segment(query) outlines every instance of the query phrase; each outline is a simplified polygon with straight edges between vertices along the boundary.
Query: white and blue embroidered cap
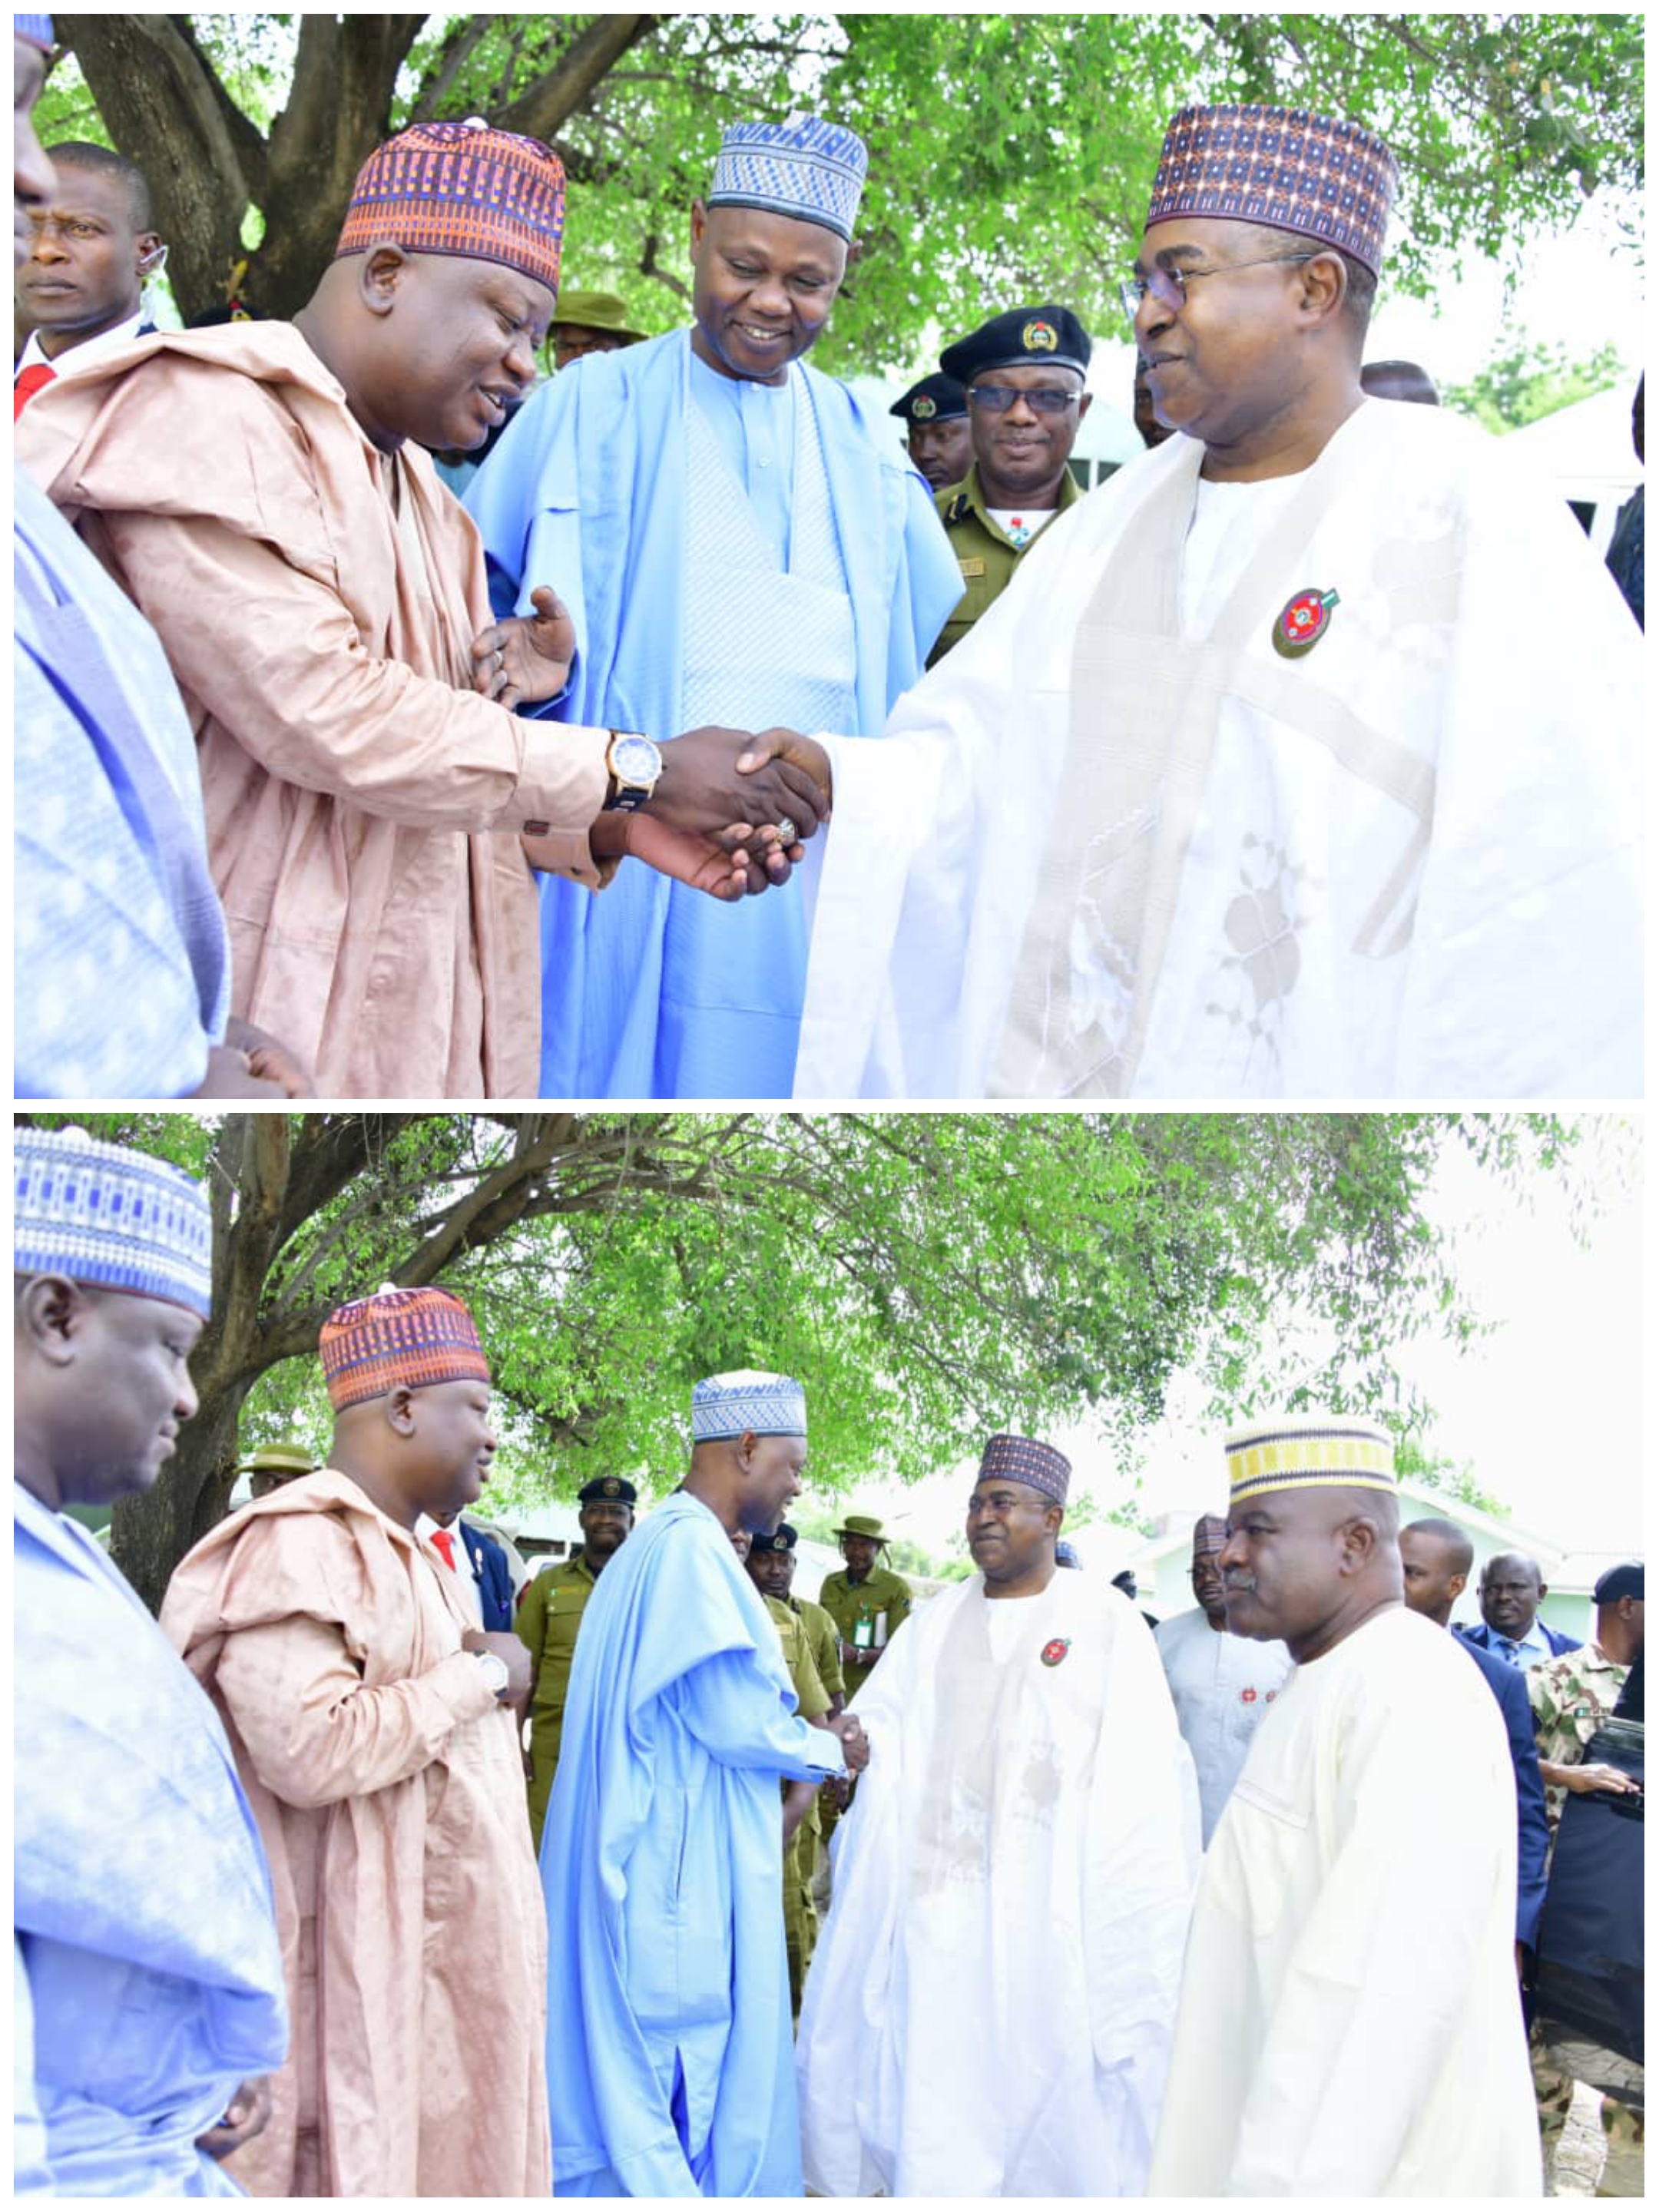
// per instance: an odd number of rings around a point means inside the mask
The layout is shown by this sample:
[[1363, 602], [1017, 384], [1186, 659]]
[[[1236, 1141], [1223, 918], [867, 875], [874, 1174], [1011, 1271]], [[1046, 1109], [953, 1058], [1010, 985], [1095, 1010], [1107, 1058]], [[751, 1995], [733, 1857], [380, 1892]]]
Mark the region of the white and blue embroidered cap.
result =
[[14, 1268], [17, 1273], [64, 1275], [73, 1281], [172, 1302], [208, 1318], [211, 1310], [211, 1212], [205, 1188], [168, 1163], [71, 1127], [52, 1130], [18, 1128], [14, 1131]]
[[694, 1386], [692, 1396], [692, 1431], [694, 1442], [733, 1437], [743, 1434], [806, 1436], [805, 1401], [803, 1385], [785, 1376], [756, 1370], [735, 1370], [707, 1378]]
[[734, 125], [725, 131], [706, 205], [750, 207], [818, 224], [851, 242], [867, 169], [867, 149], [854, 131], [799, 112], [780, 125], [758, 123]]

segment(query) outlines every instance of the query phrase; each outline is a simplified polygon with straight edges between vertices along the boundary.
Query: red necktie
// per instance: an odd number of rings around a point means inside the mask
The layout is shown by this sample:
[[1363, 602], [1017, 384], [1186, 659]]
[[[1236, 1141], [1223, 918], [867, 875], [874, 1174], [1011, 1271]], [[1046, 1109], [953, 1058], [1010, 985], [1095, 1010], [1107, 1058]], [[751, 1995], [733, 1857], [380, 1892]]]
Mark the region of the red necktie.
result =
[[456, 1571], [456, 1564], [453, 1553], [453, 1537], [449, 1530], [437, 1528], [432, 1534], [431, 1541], [437, 1547], [447, 1567], [453, 1571]]
[[14, 422], [17, 419], [29, 399], [46, 385], [55, 380], [56, 371], [47, 363], [35, 363], [23, 369], [14, 381]]

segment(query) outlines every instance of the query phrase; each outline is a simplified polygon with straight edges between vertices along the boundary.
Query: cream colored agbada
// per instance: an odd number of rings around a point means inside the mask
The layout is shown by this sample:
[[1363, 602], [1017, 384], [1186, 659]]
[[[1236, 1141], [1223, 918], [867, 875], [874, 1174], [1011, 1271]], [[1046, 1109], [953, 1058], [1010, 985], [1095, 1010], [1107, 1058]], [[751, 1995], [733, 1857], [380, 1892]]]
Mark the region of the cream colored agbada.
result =
[[326, 1470], [293, 1483], [221, 1522], [180, 1564], [169, 1587], [161, 1623], [222, 1714], [270, 1864], [293, 2027], [290, 2057], [274, 2083], [275, 2112], [268, 2129], [227, 2162], [254, 2196], [545, 2197], [552, 2187], [544, 2056], [546, 1921], [527, 1826], [514, 1721], [460, 1639], [468, 1622], [434, 1560], [345, 1476]]
[[349, 414], [343, 389], [292, 324], [265, 322], [140, 339], [58, 379], [25, 412], [16, 453], [149, 618], [163, 641], [198, 738], [213, 878], [226, 910], [233, 947], [232, 1011], [278, 1036], [312, 1064], [325, 1097], [534, 1097], [538, 1087], [541, 988], [536, 887], [520, 833], [542, 823], [537, 863], [592, 887], [610, 873], [593, 864], [586, 834], [606, 795], [605, 732], [518, 717], [469, 690], [471, 639], [492, 622], [477, 533], [417, 447], [382, 454]]

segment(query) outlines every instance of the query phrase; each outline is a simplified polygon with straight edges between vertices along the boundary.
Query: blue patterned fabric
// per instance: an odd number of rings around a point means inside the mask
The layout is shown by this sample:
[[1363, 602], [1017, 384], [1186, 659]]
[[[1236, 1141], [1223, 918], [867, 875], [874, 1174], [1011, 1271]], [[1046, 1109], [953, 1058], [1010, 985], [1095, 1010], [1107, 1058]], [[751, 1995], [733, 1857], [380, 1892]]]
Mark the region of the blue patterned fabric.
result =
[[202, 799], [193, 738], [159, 640], [23, 469], [15, 467], [14, 825], [14, 1095], [32, 1099], [184, 1097], [200, 1086], [210, 1045], [222, 1040], [229, 1007], [230, 956], [223, 917], [209, 874]]
[[731, 1437], [750, 1431], [757, 1435], [777, 1434], [806, 1436], [805, 1400], [803, 1386], [787, 1376], [756, 1370], [734, 1370], [705, 1379], [695, 1385], [692, 1400], [693, 1441]]
[[15, 2106], [18, 2119], [15, 2189], [68, 2196], [237, 2197], [241, 2190], [195, 2142], [218, 2122], [241, 2081], [275, 2071], [287, 2052], [288, 2016], [269, 1875], [258, 1833], [215, 1711], [143, 1606], [88, 1534], [15, 1485]]
[[[484, 539], [496, 612], [527, 610], [532, 587], [554, 580], [575, 623], [580, 648], [557, 718], [584, 725], [641, 730], [659, 740], [680, 732], [694, 641], [686, 553], [690, 521], [692, 459], [686, 429], [691, 351], [685, 331], [582, 362], [532, 395], [469, 489], [465, 502]], [[543, 1095], [556, 1097], [789, 1095], [763, 1084], [775, 1066], [793, 1064], [805, 954], [757, 945], [757, 936], [805, 943], [797, 884], [729, 908], [633, 866], [599, 898], [551, 878], [543, 882]], [[963, 584], [927, 486], [845, 387], [797, 362], [798, 405], [810, 400], [852, 614], [852, 662], [845, 672], [860, 732], [880, 732], [894, 701], [915, 682]], [[774, 984], [786, 952], [795, 963], [796, 992], [780, 1018], [750, 996], [762, 950]], [[748, 612], [757, 637], [784, 635], [757, 591]], [[757, 699], [757, 728], [790, 719]]]
[[49, 1130], [20, 1127], [14, 1131], [14, 1266], [15, 1273], [61, 1274], [79, 1282], [171, 1301], [208, 1318], [211, 1310], [211, 1212], [206, 1188], [167, 1163], [72, 1128]]
[[14, 15], [15, 34], [49, 52], [54, 43], [54, 29], [52, 19], [49, 15], [18, 13]]
[[819, 224], [851, 241], [869, 161], [864, 144], [850, 130], [798, 112], [781, 125], [749, 124], [732, 126], [725, 132], [706, 204], [748, 206]]

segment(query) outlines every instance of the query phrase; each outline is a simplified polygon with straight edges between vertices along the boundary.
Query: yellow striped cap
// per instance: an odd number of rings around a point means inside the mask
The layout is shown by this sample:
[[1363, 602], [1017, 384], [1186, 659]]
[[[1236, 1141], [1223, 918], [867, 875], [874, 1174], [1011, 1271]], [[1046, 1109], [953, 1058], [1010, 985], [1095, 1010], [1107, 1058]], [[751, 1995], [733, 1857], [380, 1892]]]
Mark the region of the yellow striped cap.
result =
[[1387, 1431], [1374, 1423], [1327, 1413], [1273, 1416], [1230, 1435], [1224, 1442], [1231, 1506], [1261, 1494], [1313, 1486], [1360, 1487], [1396, 1492], [1393, 1443]]

